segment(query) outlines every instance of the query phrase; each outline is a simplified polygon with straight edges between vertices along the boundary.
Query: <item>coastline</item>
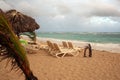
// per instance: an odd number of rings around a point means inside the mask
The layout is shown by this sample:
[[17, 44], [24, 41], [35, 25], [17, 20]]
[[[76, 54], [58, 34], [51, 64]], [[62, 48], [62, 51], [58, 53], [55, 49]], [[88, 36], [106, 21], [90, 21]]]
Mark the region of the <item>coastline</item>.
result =
[[49, 38], [37, 37], [37, 41], [38, 43], [41, 42], [47, 42], [45, 41], [49, 40], [56, 43], [61, 44], [63, 44], [60, 42], [64, 41], [68, 42], [68, 41], [73, 43], [74, 46], [84, 48], [85, 45], [89, 43], [91, 44], [92, 48], [92, 49], [101, 51], [105, 51], [115, 53], [120, 53], [120, 44], [106, 43], [99, 43], [87, 42], [75, 40], [67, 40], [61, 39]]
[[[120, 80], [120, 75], [119, 77], [120, 72], [119, 68], [120, 64], [120, 54], [118, 53], [119, 54], [112, 52], [96, 50], [93, 48], [93, 52], [92, 50], [93, 55], [90, 59], [90, 57], [83, 57], [83, 52], [79, 52], [81, 53], [77, 56], [76, 57], [70, 56], [67, 55], [62, 58], [57, 58], [51, 55], [50, 54], [48, 51], [41, 49], [37, 49], [33, 47], [31, 49], [31, 46], [39, 46], [46, 43], [46, 40], [51, 40], [49, 41], [54, 42], [60, 44], [62, 40], [50, 38], [37, 38], [37, 45], [33, 45], [31, 44], [25, 45], [29, 47], [30, 47], [29, 51], [27, 54], [28, 59], [30, 64], [31, 69], [33, 72], [38, 78], [38, 79], [45, 80]], [[14, 70], [10, 72], [11, 67], [10, 62], [6, 68], [5, 67], [6, 65], [8, 60], [2, 60], [4, 61], [0, 62], [0, 79], [3, 80], [24, 80], [24, 76], [22, 73], [22, 76], [19, 76], [21, 72], [21, 71], [16, 72], [16, 70]], [[86, 42], [80, 42], [79, 45], [76, 41], [72, 41], [74, 46], [81, 45], [81, 47], [85, 45]], [[30, 39], [24, 36], [23, 37], [24, 39], [29, 40], [31, 40]], [[4, 56], [0, 56], [0, 60], [2, 57]], [[93, 47], [94, 45], [91, 43]], [[68, 41], [67, 39], [66, 41]]]

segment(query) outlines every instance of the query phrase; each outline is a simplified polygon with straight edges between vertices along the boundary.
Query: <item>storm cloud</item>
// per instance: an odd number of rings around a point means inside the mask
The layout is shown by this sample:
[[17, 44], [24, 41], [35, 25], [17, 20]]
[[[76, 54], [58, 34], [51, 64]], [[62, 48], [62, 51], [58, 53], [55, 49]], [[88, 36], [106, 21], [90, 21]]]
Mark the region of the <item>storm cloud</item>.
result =
[[120, 1], [118, 0], [0, 0], [0, 8], [1, 8], [6, 11], [7, 10], [11, 9], [15, 9], [27, 15], [34, 17], [41, 26], [40, 32], [41, 31], [50, 31], [54, 32], [57, 31], [66, 32], [64, 31], [72, 32], [76, 32], [74, 31], [80, 32], [80, 31], [84, 32], [88, 31], [93, 32], [97, 31], [102, 32], [102, 31], [107, 32], [120, 32], [120, 7], [119, 5]]

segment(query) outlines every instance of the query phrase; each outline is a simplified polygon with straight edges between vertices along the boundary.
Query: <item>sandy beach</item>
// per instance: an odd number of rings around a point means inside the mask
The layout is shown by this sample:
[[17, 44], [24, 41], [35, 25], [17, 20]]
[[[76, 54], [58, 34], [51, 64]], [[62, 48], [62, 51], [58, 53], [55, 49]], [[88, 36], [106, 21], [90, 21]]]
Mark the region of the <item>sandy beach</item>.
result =
[[[81, 53], [79, 55], [75, 57], [71, 56], [66, 56], [62, 58], [57, 58], [53, 56], [51, 56], [46, 50], [42, 50], [38, 49], [40, 50], [33, 51], [33, 54], [27, 54], [30, 64], [31, 68], [33, 72], [38, 78], [40, 80], [120, 80], [120, 75], [119, 77], [120, 72], [119, 67], [120, 69], [120, 54], [118, 53], [109, 52], [105, 51], [93, 50], [93, 56], [91, 58], [87, 57], [83, 57], [83, 52], [79, 52]], [[22, 72], [20, 71], [16, 71], [14, 70], [10, 71], [11, 67], [10, 64], [10, 62], [6, 68], [5, 68], [7, 61], [8, 60], [3, 60], [5, 61], [0, 62], [0, 80], [24, 80], [24, 75], [20, 73]], [[1, 55], [0, 58], [2, 57]]]
[[0, 0], [0, 80], [120, 80], [120, 0]]

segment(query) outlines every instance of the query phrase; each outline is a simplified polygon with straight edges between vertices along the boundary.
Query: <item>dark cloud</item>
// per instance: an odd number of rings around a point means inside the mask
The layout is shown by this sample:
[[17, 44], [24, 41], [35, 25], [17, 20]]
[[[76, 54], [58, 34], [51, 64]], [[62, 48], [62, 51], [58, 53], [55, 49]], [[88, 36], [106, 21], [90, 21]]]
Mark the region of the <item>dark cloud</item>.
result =
[[[1, 8], [5, 10], [13, 9], [13, 8], [27, 15], [34, 17], [39, 24], [40, 22], [41, 27], [40, 30], [43, 31], [57, 31], [55, 30], [62, 31], [68, 31], [66, 30], [73, 31], [94, 31], [96, 30], [105, 31], [104, 28], [105, 26], [109, 26], [106, 29], [106, 31], [112, 31], [110, 30], [116, 31], [120, 30], [120, 11], [120, 7], [118, 4], [120, 1], [120, 0], [68, 0], [70, 1], [66, 0], [0, 0], [0, 8]], [[110, 19], [107, 21], [103, 21], [108, 19], [100, 18], [100, 17], [106, 17]], [[102, 24], [97, 24], [96, 22], [97, 21], [101, 23]], [[92, 17], [99, 17], [94, 19]], [[99, 18], [105, 20], [99, 20]], [[93, 23], [90, 22], [92, 19]], [[115, 22], [114, 24], [111, 22]], [[94, 21], [95, 19], [96, 21]], [[114, 26], [116, 27], [113, 27]]]
[[97, 16], [110, 17], [108, 16], [114, 17], [118, 16], [119, 18], [120, 14], [119, 8], [116, 7], [111, 5], [106, 5], [108, 4], [104, 5], [100, 4], [102, 5], [95, 6], [94, 5], [93, 10], [91, 14]]

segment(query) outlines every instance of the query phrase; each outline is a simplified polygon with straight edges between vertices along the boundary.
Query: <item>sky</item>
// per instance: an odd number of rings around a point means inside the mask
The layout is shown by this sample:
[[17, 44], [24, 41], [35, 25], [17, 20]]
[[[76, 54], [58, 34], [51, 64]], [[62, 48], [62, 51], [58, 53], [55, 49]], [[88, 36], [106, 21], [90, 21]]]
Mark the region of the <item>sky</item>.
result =
[[4, 10], [5, 11], [12, 9], [16, 9], [16, 10], [34, 18], [35, 18], [36, 22], [40, 25], [40, 29], [37, 31], [46, 32], [120, 32], [120, 0], [0, 0], [0, 8]]

